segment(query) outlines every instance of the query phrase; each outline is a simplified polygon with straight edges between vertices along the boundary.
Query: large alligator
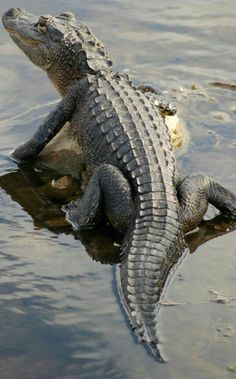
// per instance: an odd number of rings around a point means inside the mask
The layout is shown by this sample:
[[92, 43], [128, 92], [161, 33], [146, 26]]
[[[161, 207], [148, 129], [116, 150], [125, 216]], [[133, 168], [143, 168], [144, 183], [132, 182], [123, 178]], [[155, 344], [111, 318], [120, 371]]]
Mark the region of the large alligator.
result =
[[184, 251], [184, 234], [198, 225], [207, 209], [208, 203], [212, 204], [225, 214], [236, 218], [236, 196], [216, 182], [203, 175], [193, 175], [180, 179], [177, 172], [175, 156], [170, 141], [169, 131], [165, 124], [160, 110], [142, 91], [138, 90], [126, 76], [112, 72], [111, 65], [103, 46], [89, 30], [70, 13], [63, 13], [56, 17], [48, 16], [37, 17], [19, 8], [12, 8], [3, 15], [3, 24], [16, 44], [20, 47], [33, 63], [45, 70], [51, 80], [62, 96], [62, 100], [48, 116], [35, 134], [28, 142], [14, 150], [11, 155], [17, 161], [29, 161], [35, 158], [52, 137], [62, 128], [66, 121], [70, 121], [81, 146], [91, 178], [82, 199], [77, 200], [66, 207], [66, 216], [75, 229], [91, 227], [97, 224], [104, 213], [112, 226], [124, 233], [121, 249], [120, 279], [122, 300], [132, 323], [141, 337], [159, 357], [158, 345], [157, 310], [159, 298], [170, 269]]

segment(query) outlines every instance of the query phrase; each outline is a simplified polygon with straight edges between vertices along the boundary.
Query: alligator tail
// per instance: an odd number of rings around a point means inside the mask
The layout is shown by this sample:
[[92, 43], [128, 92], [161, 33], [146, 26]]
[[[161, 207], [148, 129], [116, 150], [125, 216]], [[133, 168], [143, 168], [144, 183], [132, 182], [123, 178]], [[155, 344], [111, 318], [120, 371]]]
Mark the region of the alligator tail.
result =
[[180, 246], [181, 240], [179, 237], [179, 222], [172, 217], [171, 222], [169, 217], [165, 215], [164, 221], [159, 212], [159, 216], [155, 215], [155, 209], [147, 216], [139, 216], [127, 232], [122, 247], [122, 255], [119, 273], [121, 301], [130, 319], [132, 326], [135, 328], [138, 335], [149, 347], [156, 358], [160, 361], [165, 361], [160, 354], [158, 326], [158, 302], [168, 275], [172, 267], [178, 260], [183, 251], [183, 246]]

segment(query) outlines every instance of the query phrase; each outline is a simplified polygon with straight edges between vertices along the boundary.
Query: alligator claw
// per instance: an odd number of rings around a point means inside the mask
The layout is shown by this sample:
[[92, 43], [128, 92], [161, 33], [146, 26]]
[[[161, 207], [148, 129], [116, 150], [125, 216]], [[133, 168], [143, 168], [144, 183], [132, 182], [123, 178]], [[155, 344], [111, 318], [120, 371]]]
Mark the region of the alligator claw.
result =
[[78, 217], [77, 208], [74, 201], [71, 201], [70, 203], [63, 205], [61, 209], [66, 215], [65, 217], [67, 222], [71, 224], [73, 229], [76, 231], [78, 231], [82, 228], [81, 227], [77, 219]]
[[28, 162], [17, 157], [17, 154], [15, 153], [16, 149], [12, 150], [8, 153], [9, 160], [10, 159], [17, 163], [18, 164], [24, 163]]
[[61, 207], [61, 210], [65, 213], [67, 213], [68, 208], [68, 204], [64, 205]]

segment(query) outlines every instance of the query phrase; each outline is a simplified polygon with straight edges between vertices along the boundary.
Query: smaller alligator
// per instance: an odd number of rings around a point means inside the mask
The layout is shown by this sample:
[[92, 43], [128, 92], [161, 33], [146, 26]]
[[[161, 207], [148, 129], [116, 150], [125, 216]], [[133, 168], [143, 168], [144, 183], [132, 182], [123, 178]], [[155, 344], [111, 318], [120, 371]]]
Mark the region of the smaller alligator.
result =
[[163, 113], [143, 91], [137, 89], [127, 76], [112, 72], [111, 63], [102, 45], [91, 32], [70, 13], [63, 13], [56, 17], [48, 16], [37, 17], [19, 8], [12, 8], [3, 15], [3, 23], [12, 38], [33, 63], [45, 70], [51, 80], [63, 97], [61, 101], [49, 115], [30, 141], [16, 149], [12, 154], [13, 158], [18, 161], [29, 161], [35, 158], [48, 142], [63, 126], [65, 122], [70, 121], [85, 157], [86, 165], [91, 177], [83, 197], [65, 207], [67, 218], [76, 229], [92, 227], [98, 224], [104, 214], [114, 228], [124, 232], [121, 250], [120, 276], [122, 301], [133, 324], [141, 338], [150, 346], [155, 355], [161, 359], [158, 347], [158, 323], [157, 314], [158, 302], [169, 271], [183, 253], [185, 247], [184, 234], [199, 225], [210, 203], [217, 207], [221, 212], [236, 219], [236, 196], [213, 180], [203, 175], [192, 175], [180, 180], [177, 170], [175, 155], [171, 145], [169, 131], [163, 120]]

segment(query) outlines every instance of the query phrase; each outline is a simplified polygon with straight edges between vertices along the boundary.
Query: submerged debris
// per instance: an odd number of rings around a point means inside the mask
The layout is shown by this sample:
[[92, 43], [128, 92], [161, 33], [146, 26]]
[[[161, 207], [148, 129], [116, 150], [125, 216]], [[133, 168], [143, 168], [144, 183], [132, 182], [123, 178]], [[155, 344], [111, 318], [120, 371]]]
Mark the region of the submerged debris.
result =
[[230, 115], [225, 112], [221, 112], [217, 111], [218, 112], [211, 112], [212, 115], [216, 120], [224, 122], [230, 122], [231, 120], [231, 119]]
[[218, 291], [213, 289], [209, 289], [208, 292], [212, 293], [215, 297], [216, 298], [211, 299], [211, 301], [216, 303], [223, 304], [227, 304], [234, 300], [236, 300], [236, 295], [227, 297], [221, 295]]
[[232, 90], [236, 90], [236, 84], [232, 83], [222, 82], [215, 81], [217, 82], [210, 82], [209, 84], [212, 86], [221, 88], [226, 89]]
[[166, 299], [168, 300], [159, 301], [159, 302], [158, 304], [162, 306], [172, 306], [181, 305], [184, 303], [180, 303], [170, 300]]
[[192, 90], [197, 90], [199, 88], [197, 84], [195, 83], [193, 83], [191, 87]]

